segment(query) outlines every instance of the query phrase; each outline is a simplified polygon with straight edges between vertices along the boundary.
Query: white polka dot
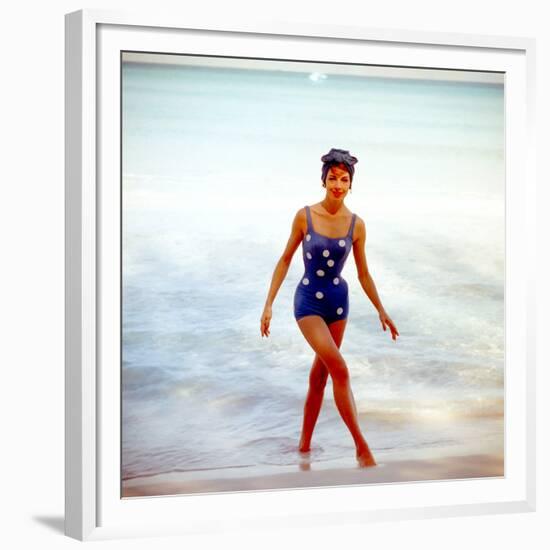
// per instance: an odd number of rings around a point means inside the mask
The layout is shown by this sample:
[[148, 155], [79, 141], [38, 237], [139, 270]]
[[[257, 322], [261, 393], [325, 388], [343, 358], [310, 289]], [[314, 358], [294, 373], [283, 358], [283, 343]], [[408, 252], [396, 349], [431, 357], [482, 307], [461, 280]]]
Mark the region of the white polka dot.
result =
[[317, 291], [315, 295], [318, 299], [324, 298], [322, 297], [324, 296], [323, 293], [321, 291]]
[[311, 237], [311, 236], [310, 234], [306, 234], [306, 241], [310, 241]]
[[302, 282], [303, 282], [304, 285], [308, 285], [309, 284], [309, 280], [308, 278], [304, 278]]
[[338, 244], [340, 245], [338, 246], [345, 247], [346, 243], [345, 240], [341, 239]]
[[320, 270], [316, 270], [318, 271], [316, 272], [318, 276], [324, 276], [325, 272], [323, 270], [319, 269]]
[[343, 308], [341, 307], [339, 307], [336, 311], [338, 315], [341, 315], [343, 312]]
[[306, 252], [306, 256], [308, 259], [312, 259], [312, 256], [310, 252]]
[[328, 257], [330, 255], [330, 251], [327, 249], [325, 249], [322, 254], [323, 254], [324, 257]]
[[339, 278], [337, 277], [333, 279], [333, 283], [336, 285], [340, 284], [339, 283]]
[[327, 261], [327, 265], [330, 267], [332, 267], [334, 264], [334, 260], [331, 259]]

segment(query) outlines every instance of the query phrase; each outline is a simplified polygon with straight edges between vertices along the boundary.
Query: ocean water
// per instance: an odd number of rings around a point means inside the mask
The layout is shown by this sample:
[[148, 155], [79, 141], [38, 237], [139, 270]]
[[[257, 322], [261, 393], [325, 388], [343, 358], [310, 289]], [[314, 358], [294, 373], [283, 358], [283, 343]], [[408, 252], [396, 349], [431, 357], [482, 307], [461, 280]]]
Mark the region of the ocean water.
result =
[[[123, 263], [122, 466], [124, 479], [167, 472], [295, 463], [313, 351], [303, 338], [292, 314], [293, 292], [304, 270], [299, 248], [274, 303], [270, 338], [260, 337], [260, 318], [275, 265], [284, 249], [296, 210], [323, 200], [320, 157], [332, 147], [347, 148], [360, 159], [346, 205], [365, 220], [367, 230], [366, 259], [385, 307], [402, 335], [396, 343], [381, 329], [376, 313], [357, 280], [352, 253], [342, 273], [350, 288], [350, 316], [341, 350], [348, 365], [362, 430], [374, 453], [400, 456], [418, 448], [435, 454], [443, 448], [479, 445], [479, 453], [503, 437], [504, 377], [504, 288], [505, 278], [504, 143], [503, 89], [502, 85], [330, 75], [321, 80], [305, 73], [125, 63], [123, 67]], [[330, 380], [312, 442], [312, 460], [325, 461], [354, 455], [353, 441], [335, 406]]]

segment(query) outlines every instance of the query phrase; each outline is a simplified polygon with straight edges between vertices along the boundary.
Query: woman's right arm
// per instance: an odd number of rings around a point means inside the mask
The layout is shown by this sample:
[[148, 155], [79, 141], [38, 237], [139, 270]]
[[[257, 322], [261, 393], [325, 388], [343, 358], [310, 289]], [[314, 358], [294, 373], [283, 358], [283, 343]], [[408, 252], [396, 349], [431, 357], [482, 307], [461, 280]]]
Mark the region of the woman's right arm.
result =
[[305, 209], [303, 208], [296, 213], [292, 224], [291, 233], [283, 253], [278, 261], [274, 270], [270, 286], [261, 319], [261, 332], [262, 336], [269, 336], [269, 326], [272, 315], [272, 305], [280, 287], [285, 278], [294, 254], [303, 239], [303, 232], [302, 227], [305, 227]]

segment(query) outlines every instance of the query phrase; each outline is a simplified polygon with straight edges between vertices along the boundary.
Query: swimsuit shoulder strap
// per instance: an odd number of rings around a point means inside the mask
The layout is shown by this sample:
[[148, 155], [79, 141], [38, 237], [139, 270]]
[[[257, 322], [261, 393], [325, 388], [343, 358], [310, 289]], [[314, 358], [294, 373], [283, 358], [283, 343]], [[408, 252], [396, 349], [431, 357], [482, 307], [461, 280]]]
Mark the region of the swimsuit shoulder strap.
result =
[[307, 220], [307, 230], [308, 232], [312, 230], [312, 223], [310, 211], [309, 206], [306, 205], [305, 207]]
[[356, 215], [357, 214], [353, 213], [350, 228], [348, 232], [348, 236], [351, 237], [353, 236], [353, 233], [356, 219]]

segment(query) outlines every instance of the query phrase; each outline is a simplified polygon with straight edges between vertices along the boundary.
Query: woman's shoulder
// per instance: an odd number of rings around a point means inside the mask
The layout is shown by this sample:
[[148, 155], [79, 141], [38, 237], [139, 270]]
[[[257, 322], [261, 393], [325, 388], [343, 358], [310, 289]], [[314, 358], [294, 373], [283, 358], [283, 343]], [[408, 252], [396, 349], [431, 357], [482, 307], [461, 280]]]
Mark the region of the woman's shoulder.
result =
[[358, 214], [354, 213], [355, 218], [354, 231], [354, 235], [356, 238], [363, 237], [363, 239], [366, 235], [366, 227], [365, 222], [362, 217]]
[[305, 220], [307, 215], [306, 212], [306, 206], [302, 206], [304, 207], [301, 207], [296, 211], [295, 216], [296, 218], [301, 220]]
[[353, 215], [355, 218], [355, 226], [358, 227], [364, 227], [365, 225], [364, 219], [356, 212], [354, 212]]
[[295, 212], [293, 223], [293, 226], [299, 228], [301, 232], [305, 234], [307, 226], [307, 220], [306, 207], [304, 206], [300, 208]]

